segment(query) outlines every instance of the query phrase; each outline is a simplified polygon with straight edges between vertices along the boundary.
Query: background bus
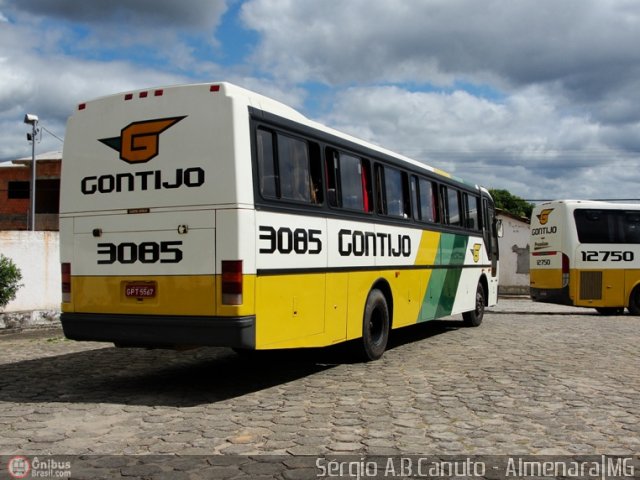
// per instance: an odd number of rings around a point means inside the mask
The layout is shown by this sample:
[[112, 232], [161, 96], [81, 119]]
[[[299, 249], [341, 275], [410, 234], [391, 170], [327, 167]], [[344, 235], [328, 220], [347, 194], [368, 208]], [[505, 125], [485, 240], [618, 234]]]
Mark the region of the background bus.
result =
[[618, 204], [601, 202], [565, 200], [545, 203], [536, 206], [532, 212], [531, 227], [530, 286], [532, 299], [536, 301], [597, 308], [600, 313], [607, 314], [621, 313], [626, 306], [633, 315], [640, 315], [640, 204]]
[[384, 353], [390, 329], [460, 313], [468, 325], [480, 325], [485, 307], [497, 302], [498, 249], [493, 201], [486, 190], [409, 159], [315, 123], [283, 104], [229, 84], [218, 83], [153, 89], [116, 95], [81, 104], [68, 123], [63, 159], [60, 220], [63, 281], [62, 323], [66, 335], [71, 339], [110, 341], [120, 346], [173, 347], [183, 345], [216, 345], [250, 350], [325, 346], [356, 339], [366, 359], [376, 359]]

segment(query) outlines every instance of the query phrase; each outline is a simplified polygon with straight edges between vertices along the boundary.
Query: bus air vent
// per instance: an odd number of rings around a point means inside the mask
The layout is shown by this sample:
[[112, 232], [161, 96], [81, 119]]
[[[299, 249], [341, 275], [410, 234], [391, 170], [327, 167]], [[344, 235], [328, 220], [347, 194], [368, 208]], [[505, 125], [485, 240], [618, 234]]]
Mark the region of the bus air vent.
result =
[[584, 271], [580, 273], [580, 300], [602, 300], [602, 271]]

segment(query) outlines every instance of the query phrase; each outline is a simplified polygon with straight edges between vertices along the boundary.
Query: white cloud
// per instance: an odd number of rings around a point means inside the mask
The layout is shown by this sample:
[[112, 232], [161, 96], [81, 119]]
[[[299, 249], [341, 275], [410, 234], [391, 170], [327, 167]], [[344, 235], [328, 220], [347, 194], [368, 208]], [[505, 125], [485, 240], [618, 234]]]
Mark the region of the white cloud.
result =
[[[525, 198], [606, 197], [613, 193], [635, 199], [637, 188], [633, 182], [615, 183], [625, 179], [612, 177], [608, 172], [629, 166], [629, 159], [601, 141], [601, 127], [586, 117], [566, 115], [541, 89], [530, 88], [519, 91], [499, 102], [476, 97], [464, 91], [441, 93], [410, 92], [396, 87], [360, 88], [345, 89], [337, 98], [332, 110], [322, 121], [335, 127], [471, 181], [495, 188], [505, 188]], [[577, 189], [577, 185], [590, 187]]]
[[[640, 155], [640, 49], [640, 4], [629, 0], [541, 0], [537, 2], [425, 0], [417, 3], [391, 0], [248, 0], [241, 5], [241, 20], [254, 34], [249, 41], [236, 31], [233, 37], [220, 37], [219, 24], [239, 7], [238, 0], [119, 0], [92, 2], [81, 0], [0, 0], [0, 159], [24, 155], [27, 148], [22, 117], [27, 111], [39, 114], [49, 129], [62, 136], [66, 119], [80, 101], [131, 89], [194, 81], [227, 80], [268, 95], [336, 127], [474, 181], [527, 197], [577, 197], [636, 196]], [[227, 67], [212, 61], [214, 53], [231, 56], [247, 50], [231, 48], [231, 41], [254, 46], [252, 56]], [[38, 148], [53, 150], [60, 145], [46, 135]]]
[[[0, 136], [0, 159], [9, 159], [24, 156], [24, 137], [25, 127], [22, 123], [23, 115], [28, 112], [37, 114], [45, 126], [59, 136], [63, 136], [67, 118], [80, 102], [105, 95], [149, 86], [185, 83], [184, 78], [151, 70], [145, 70], [124, 62], [103, 63], [77, 60], [64, 57], [50, 57], [42, 58], [34, 56], [20, 59], [5, 59], [0, 70], [0, 122], [3, 126]], [[61, 147], [59, 142], [45, 133], [42, 147], [46, 150], [55, 150]]]
[[543, 0], [535, 2], [425, 0], [421, 2], [398, 2], [391, 0], [329, 0], [322, 2], [282, 0], [250, 0], [243, 5], [242, 16], [245, 25], [259, 33], [261, 39], [252, 60], [284, 82], [316, 82], [341, 89], [341, 94], [331, 90], [325, 120], [356, 135], [494, 187], [512, 188], [516, 194], [530, 197], [595, 196], [637, 196], [636, 183], [611, 173], [619, 169], [627, 170], [639, 159], [640, 89], [640, 3], [615, 0]]

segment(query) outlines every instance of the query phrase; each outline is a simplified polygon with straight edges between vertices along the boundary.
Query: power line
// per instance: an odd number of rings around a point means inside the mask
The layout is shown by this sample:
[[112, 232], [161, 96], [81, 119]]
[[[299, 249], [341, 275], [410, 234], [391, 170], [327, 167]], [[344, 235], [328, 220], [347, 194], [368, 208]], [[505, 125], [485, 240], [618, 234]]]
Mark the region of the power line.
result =
[[40, 129], [41, 128], [48, 133], [60, 141], [64, 143], [64, 140], [52, 132], [42, 125], [40, 125]]

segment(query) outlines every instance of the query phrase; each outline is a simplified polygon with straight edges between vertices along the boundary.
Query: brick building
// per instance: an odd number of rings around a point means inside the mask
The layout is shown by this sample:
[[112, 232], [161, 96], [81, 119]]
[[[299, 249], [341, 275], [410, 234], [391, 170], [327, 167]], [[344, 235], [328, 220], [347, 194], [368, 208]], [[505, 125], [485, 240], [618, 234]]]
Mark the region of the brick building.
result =
[[[31, 174], [31, 156], [9, 162], [0, 163], [0, 230], [28, 230], [29, 205]], [[59, 212], [60, 181], [61, 160], [62, 156], [61, 152], [47, 152], [36, 156], [36, 220], [35, 225], [37, 230], [59, 230], [58, 216]]]

